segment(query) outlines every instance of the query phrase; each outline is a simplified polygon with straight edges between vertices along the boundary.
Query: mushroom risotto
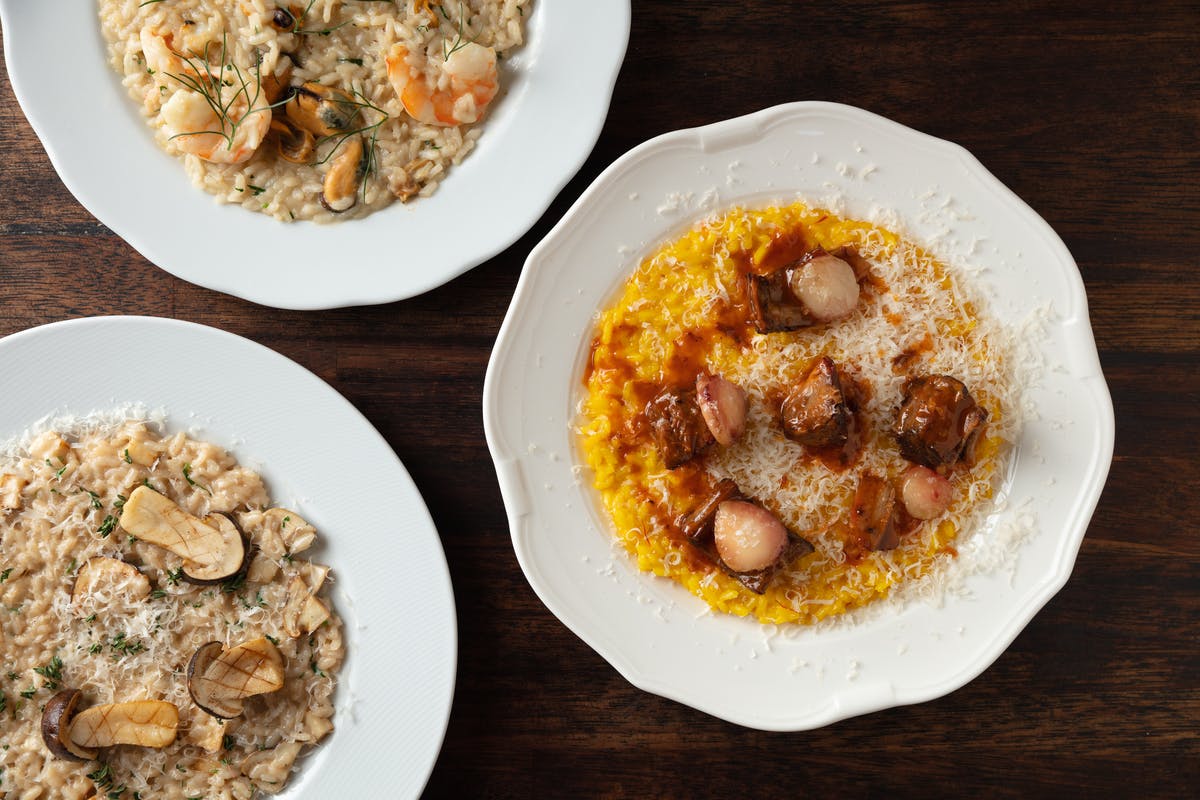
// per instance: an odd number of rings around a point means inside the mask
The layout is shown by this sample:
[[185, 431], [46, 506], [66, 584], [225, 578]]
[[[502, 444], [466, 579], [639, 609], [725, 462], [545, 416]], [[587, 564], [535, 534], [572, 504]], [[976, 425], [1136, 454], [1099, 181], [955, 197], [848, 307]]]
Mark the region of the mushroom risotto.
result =
[[296, 512], [272, 506], [261, 478], [219, 447], [178, 434], [163, 437], [146, 422], [92, 419], [37, 435], [0, 451], [0, 644], [4, 673], [0, 678], [0, 795], [26, 800], [87, 797], [240, 800], [281, 792], [302, 753], [332, 732], [334, 682], [343, 660], [342, 624], [325, 597], [330, 569], [301, 556], [316, 540], [316, 531]]
[[673, 578], [718, 610], [771, 622], [812, 623], [881, 599], [899, 585], [922, 586], [955, 554], [957, 540], [982, 524], [995, 483], [1004, 475], [1020, 421], [1007, 334], [977, 306], [962, 275], [890, 231], [796, 204], [759, 209], [735, 209], [705, 220], [643, 260], [612, 305], [600, 312], [586, 372], [580, 422], [581, 446], [620, 543], [635, 557], [639, 568]]
[[502, 86], [502, 59], [522, 43], [531, 0], [492, 0], [364, 2], [360, 0], [159, 0], [99, 0], [99, 15], [111, 62], [153, 129], [159, 146], [182, 159], [193, 183], [216, 197], [283, 220], [307, 219], [321, 222], [366, 215], [393, 203], [431, 194], [448, 169], [468, 155], [480, 133], [479, 125]]

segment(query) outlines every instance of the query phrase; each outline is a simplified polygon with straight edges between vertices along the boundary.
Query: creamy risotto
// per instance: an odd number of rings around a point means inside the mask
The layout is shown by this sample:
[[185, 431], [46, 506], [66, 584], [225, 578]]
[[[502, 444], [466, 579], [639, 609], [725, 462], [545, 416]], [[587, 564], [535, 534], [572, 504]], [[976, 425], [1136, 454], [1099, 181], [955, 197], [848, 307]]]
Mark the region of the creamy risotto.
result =
[[99, 15], [111, 62], [153, 129], [159, 146], [182, 159], [193, 183], [222, 200], [284, 220], [304, 219], [325, 222], [368, 214], [388, 205], [431, 194], [451, 166], [459, 163], [473, 148], [486, 113], [503, 89], [504, 58], [522, 43], [531, 0], [404, 0], [369, 2], [355, 0], [161, 0], [99, 0]]
[[[676, 580], [718, 610], [770, 622], [812, 623], [885, 598], [898, 584], [920, 585], [956, 554], [955, 543], [982, 523], [997, 481], [1003, 476], [1019, 422], [1006, 333], [981, 310], [963, 276], [894, 232], [797, 204], [759, 209], [738, 208], [706, 220], [646, 257], [599, 319], [586, 371], [579, 423], [581, 448], [619, 542], [644, 570]], [[946, 420], [954, 435], [942, 442], [931, 426]]]
[[178, 434], [164, 437], [148, 422], [89, 420], [44, 433], [0, 451], [0, 662], [0, 795], [23, 800], [88, 797], [246, 799], [283, 790], [301, 755], [332, 732], [334, 682], [344, 657], [341, 622], [327, 599], [328, 569], [304, 557], [317, 532], [294, 511], [273, 507], [262, 479], [219, 447]]

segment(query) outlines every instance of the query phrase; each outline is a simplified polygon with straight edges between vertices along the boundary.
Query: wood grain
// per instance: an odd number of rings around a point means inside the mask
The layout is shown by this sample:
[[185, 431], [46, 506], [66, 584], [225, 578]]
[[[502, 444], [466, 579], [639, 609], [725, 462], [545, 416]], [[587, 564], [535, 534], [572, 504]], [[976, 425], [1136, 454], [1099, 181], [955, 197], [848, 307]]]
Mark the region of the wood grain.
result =
[[[408, 466], [441, 531], [458, 599], [460, 635], [458, 690], [444, 747], [426, 793], [437, 798], [625, 797], [1196, 797], [1200, 771], [1200, 435], [1200, 5], [1194, 2], [848, 2], [832, 4], [645, 0], [635, 3], [631, 41], [607, 123], [591, 158], [532, 230], [512, 247], [449, 285], [400, 304], [314, 313], [269, 310], [184, 283], [156, 269], [82, 209], [61, 184], [0, 74], [0, 335], [74, 316], [133, 313], [167, 316], [218, 326], [270, 346], [316, 372], [345, 395], [375, 424]], [[798, 98], [855, 104], [966, 147], [1056, 228], [1078, 260], [1118, 421], [1115, 463], [1070, 581], [986, 673], [945, 699], [869, 715], [801, 735], [747, 731], [634, 689], [540, 605], [517, 567], [483, 434], [480, 409], [484, 369], [526, 254], [594, 177], [622, 151], [666, 130], [707, 123]]]

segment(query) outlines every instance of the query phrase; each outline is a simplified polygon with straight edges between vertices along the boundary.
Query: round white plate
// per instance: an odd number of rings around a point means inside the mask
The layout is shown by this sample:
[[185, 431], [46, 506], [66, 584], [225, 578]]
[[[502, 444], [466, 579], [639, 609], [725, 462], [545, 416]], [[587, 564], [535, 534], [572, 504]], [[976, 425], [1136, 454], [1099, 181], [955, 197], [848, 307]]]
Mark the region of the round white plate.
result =
[[[515, 550], [528, 580], [548, 608], [633, 684], [741, 725], [773, 730], [805, 730], [864, 712], [931, 699], [960, 687], [990, 665], [1067, 579], [1111, 462], [1114, 428], [1111, 403], [1098, 361], [1080, 275], [1068, 251], [1046, 223], [961, 148], [847, 105], [809, 102], [779, 106], [722, 123], [663, 135], [628, 152], [604, 172], [530, 255], [491, 359], [484, 390], [485, 428], [507, 508]], [[1022, 398], [1036, 410], [1025, 425], [1013, 469], [1002, 490], [1009, 502], [974, 535], [984, 542], [1023, 527], [1027, 531], [1007, 569], [961, 576], [969, 596], [951, 595], [939, 606], [921, 602], [886, 605], [851, 625], [772, 628], [741, 618], [707, 613], [707, 605], [673, 582], [640, 572], [623, 551], [614, 553], [610, 523], [595, 498], [588, 473], [577, 474], [572, 423], [596, 311], [607, 304], [645, 254], [710, 210], [791, 200], [797, 197], [852, 217], [878, 219], [949, 258], [977, 266], [994, 314], [1017, 326], [1041, 308], [1042, 330], [1031, 329], [1023, 344], [1047, 366]]]
[[316, 556], [334, 569], [333, 604], [345, 623], [347, 657], [336, 691], [335, 732], [305, 758], [283, 797], [296, 799], [350, 796], [401, 798], [418, 797], [434, 765], [448, 721], [456, 671], [456, 618], [451, 584], [439, 537], [420, 495], [398, 458], [369, 422], [336, 391], [304, 368], [265, 347], [220, 330], [173, 320], [144, 317], [103, 317], [67, 321], [35, 328], [0, 339], [0, 373], [5, 376], [4, 416], [0, 421], [0, 440], [11, 439], [42, 418], [110, 411], [130, 406], [166, 412], [166, 427], [227, 447], [240, 462], [262, 473], [274, 502], [297, 510], [317, 528], [321, 547]]
[[58, 3], [0, 0], [6, 62], [14, 92], [61, 178], [83, 206], [157, 266], [190, 282], [272, 307], [314, 309], [387, 302], [413, 296], [445, 283], [501, 251], [528, 231], [586, 159], [600, 133], [628, 39], [630, 12], [628, 1], [588, 3], [542, 0], [527, 22], [527, 43], [503, 65], [507, 91], [487, 120], [476, 150], [451, 171], [432, 197], [390, 207], [365, 219], [329, 225], [286, 224], [236, 206], [222, 205], [190, 183], [181, 163], [163, 152], [109, 64], [94, 2], [72, 3], [69, 11]]

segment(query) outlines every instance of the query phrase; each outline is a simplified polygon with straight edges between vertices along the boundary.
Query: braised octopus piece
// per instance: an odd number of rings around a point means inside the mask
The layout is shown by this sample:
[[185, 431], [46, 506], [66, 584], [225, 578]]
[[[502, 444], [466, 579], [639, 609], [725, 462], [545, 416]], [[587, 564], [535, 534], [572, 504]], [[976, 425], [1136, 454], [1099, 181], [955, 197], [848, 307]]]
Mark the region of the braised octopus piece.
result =
[[778, 568], [794, 559], [811, 553], [814, 548], [810, 543], [787, 529], [775, 515], [743, 495], [733, 481], [723, 480], [690, 511], [675, 520], [675, 525], [698, 552], [753, 592], [760, 594], [765, 592]]
[[695, 388], [663, 389], [646, 405], [645, 414], [657, 447], [668, 469], [675, 469], [702, 454], [714, 444], [715, 439], [704, 418], [697, 401]]
[[895, 528], [896, 491], [888, 481], [870, 473], [864, 473], [861, 477], [851, 506], [850, 521], [852, 527], [865, 538], [871, 550], [891, 550], [899, 545], [899, 535]]
[[827, 357], [821, 357], [810, 369], [799, 385], [784, 399], [781, 410], [782, 424], [785, 435], [796, 442], [810, 446], [842, 446], [847, 440], [852, 412], [848, 405], [837, 364]]
[[979, 406], [961, 381], [947, 375], [931, 375], [908, 379], [904, 386], [902, 403], [898, 410], [894, 431], [902, 456], [911, 461], [932, 468], [953, 465], [961, 459], [970, 460], [973, 456], [974, 446], [982, 432], [987, 416], [986, 410]]
[[752, 322], [759, 333], [765, 333], [794, 330], [819, 323], [832, 322], [849, 316], [857, 306], [860, 294], [858, 273], [849, 262], [818, 247], [794, 262], [766, 275], [747, 274], [746, 287]]

